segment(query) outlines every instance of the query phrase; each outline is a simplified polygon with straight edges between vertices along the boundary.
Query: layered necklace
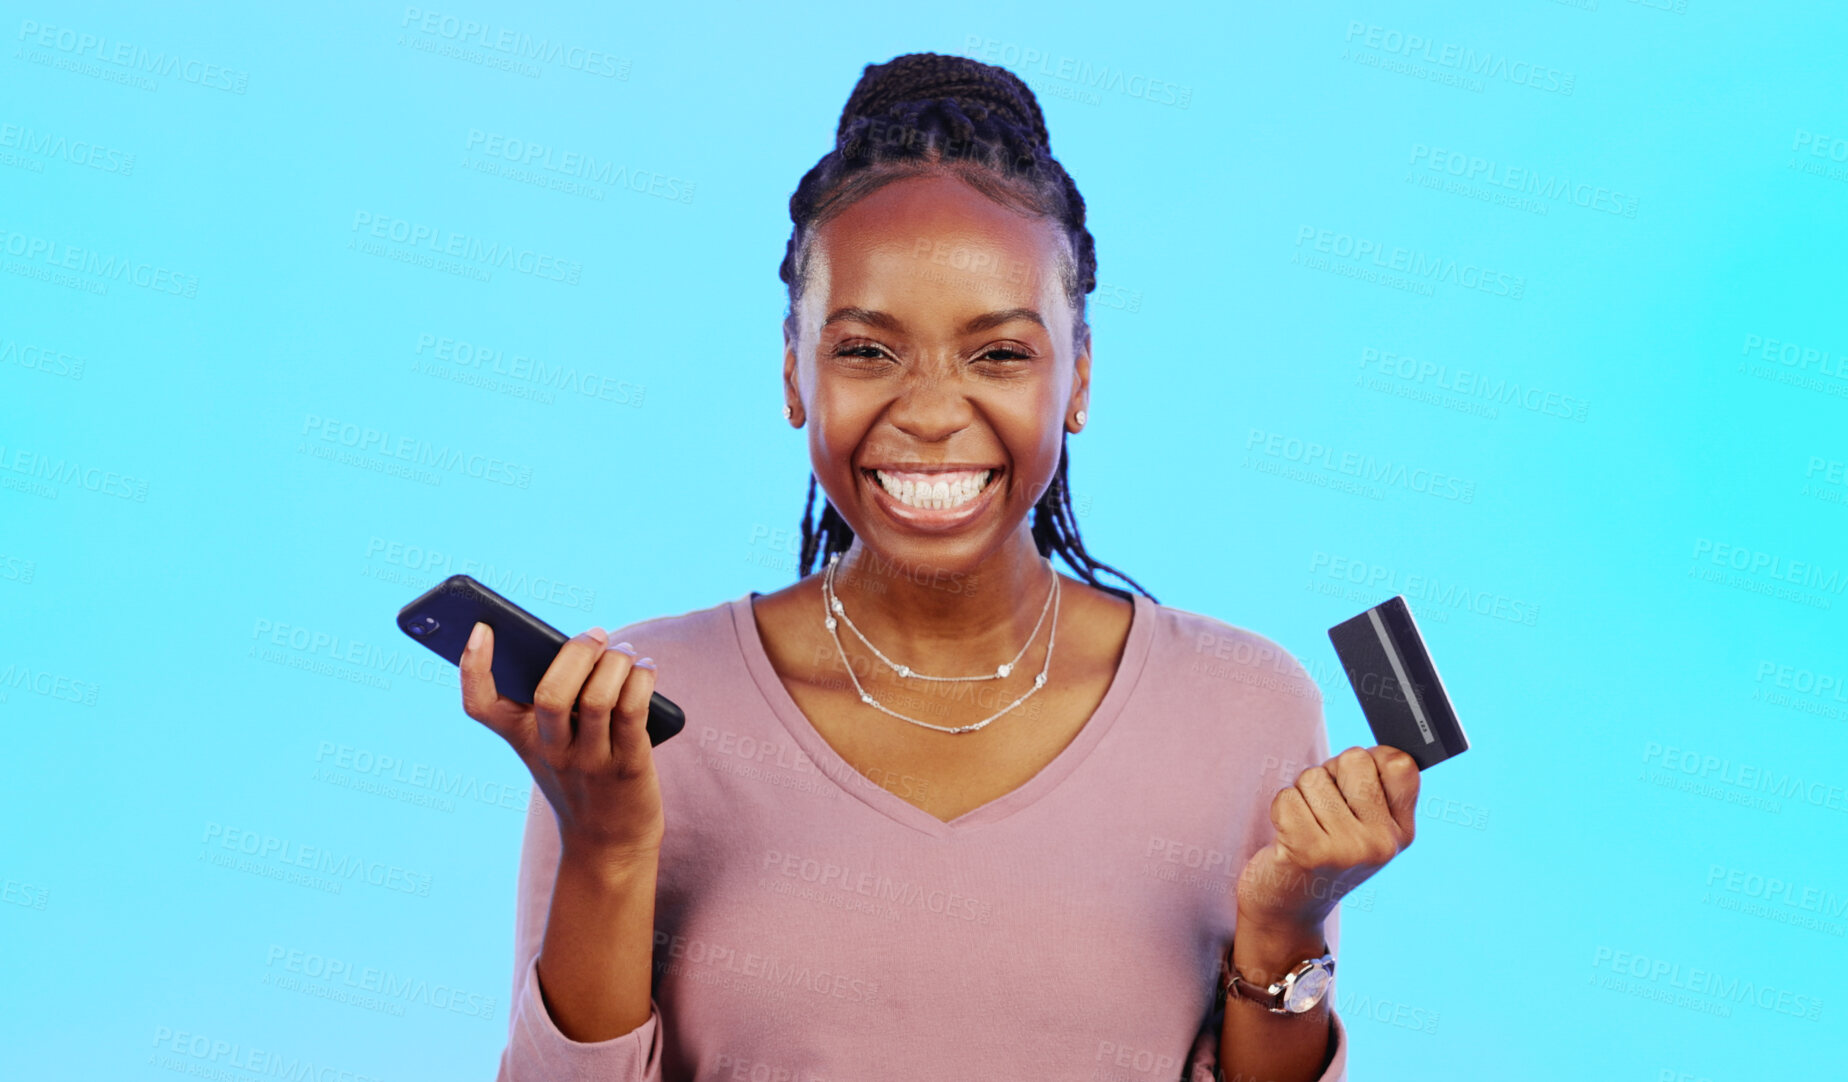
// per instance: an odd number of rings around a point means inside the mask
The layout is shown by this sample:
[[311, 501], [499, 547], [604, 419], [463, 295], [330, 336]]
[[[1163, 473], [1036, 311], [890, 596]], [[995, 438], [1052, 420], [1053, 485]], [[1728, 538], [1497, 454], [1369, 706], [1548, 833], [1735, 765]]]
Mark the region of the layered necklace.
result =
[[[963, 733], [976, 731], [1022, 704], [1046, 683], [1055, 639], [1060, 586], [1058, 573], [1053, 572], [1051, 589], [1034, 630], [1013, 659], [997, 666], [994, 672], [970, 676], [936, 676], [919, 673], [907, 666], [893, 661], [870, 642], [848, 617], [833, 588], [834, 574], [841, 552], [831, 554], [823, 579], [824, 623], [850, 676], [862, 702], [892, 716], [919, 726], [947, 733]], [[1049, 633], [1046, 659], [1031, 688], [995, 714], [972, 724], [953, 727], [935, 725], [894, 711], [879, 702], [863, 688], [842, 646], [837, 625], [844, 621], [857, 637], [887, 666], [901, 678], [946, 682], [1002, 679], [1010, 675], [1045, 621], [1048, 610], [1052, 613], [1052, 627]]]

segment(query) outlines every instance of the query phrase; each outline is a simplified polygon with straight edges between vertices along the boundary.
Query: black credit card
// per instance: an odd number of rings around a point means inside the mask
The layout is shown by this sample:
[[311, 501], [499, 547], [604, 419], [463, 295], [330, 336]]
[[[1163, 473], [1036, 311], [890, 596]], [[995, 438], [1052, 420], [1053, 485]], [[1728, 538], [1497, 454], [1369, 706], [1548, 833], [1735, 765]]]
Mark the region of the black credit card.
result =
[[1399, 594], [1332, 628], [1327, 632], [1378, 743], [1409, 752], [1421, 771], [1469, 749], [1468, 741], [1404, 597]]

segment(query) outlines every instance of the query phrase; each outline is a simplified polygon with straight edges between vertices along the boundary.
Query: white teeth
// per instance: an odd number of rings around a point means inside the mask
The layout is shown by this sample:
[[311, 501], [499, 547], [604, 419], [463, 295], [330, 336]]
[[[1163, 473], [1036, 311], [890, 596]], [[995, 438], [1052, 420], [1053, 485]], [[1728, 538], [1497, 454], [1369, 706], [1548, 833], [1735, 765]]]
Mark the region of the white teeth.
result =
[[902, 504], [928, 510], [951, 510], [977, 498], [996, 472], [991, 470], [973, 474], [958, 474], [954, 480], [933, 483], [891, 478], [881, 471], [874, 470], [875, 475], [883, 488]]

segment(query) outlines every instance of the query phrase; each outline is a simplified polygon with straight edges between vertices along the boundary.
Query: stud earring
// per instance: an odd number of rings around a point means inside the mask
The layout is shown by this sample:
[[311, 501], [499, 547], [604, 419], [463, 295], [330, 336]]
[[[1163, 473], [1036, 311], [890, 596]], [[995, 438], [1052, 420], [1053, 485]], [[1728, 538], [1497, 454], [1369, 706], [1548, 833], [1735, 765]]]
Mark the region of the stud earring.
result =
[[1075, 414], [1075, 421], [1081, 428], [1086, 422], [1087, 412], [1082, 409]]
[[786, 403], [782, 409], [783, 416], [786, 420], [791, 418], [793, 412], [791, 406]]

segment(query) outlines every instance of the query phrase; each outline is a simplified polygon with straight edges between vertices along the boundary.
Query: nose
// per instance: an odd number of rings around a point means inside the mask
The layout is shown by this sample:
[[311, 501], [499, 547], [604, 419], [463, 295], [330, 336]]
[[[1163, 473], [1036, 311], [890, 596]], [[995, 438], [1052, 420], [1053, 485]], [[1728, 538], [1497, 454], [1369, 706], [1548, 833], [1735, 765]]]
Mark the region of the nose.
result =
[[943, 363], [916, 366], [906, 376], [896, 397], [886, 411], [886, 418], [892, 425], [921, 442], [940, 442], [970, 424], [975, 412], [963, 381]]

